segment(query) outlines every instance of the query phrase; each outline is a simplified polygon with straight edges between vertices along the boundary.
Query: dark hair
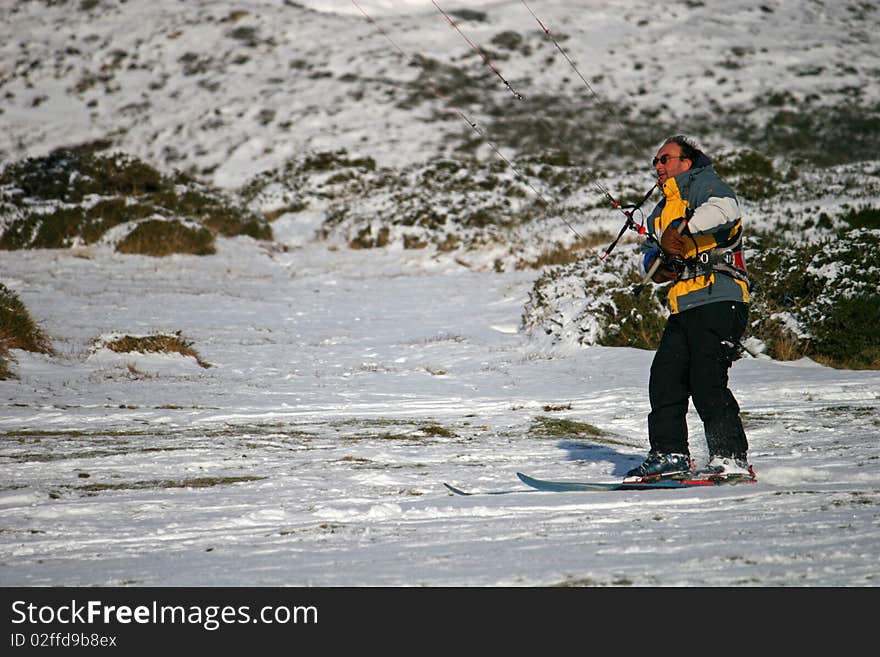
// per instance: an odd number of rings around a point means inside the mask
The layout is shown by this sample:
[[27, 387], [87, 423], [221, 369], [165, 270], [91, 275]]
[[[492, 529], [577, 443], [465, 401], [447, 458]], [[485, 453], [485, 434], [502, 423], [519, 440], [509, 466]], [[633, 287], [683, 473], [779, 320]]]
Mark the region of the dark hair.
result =
[[666, 139], [663, 145], [674, 143], [680, 146], [682, 156], [688, 159], [695, 165], [700, 158], [706, 158], [705, 154], [696, 144], [693, 140], [686, 136], [681, 134], [670, 137]]

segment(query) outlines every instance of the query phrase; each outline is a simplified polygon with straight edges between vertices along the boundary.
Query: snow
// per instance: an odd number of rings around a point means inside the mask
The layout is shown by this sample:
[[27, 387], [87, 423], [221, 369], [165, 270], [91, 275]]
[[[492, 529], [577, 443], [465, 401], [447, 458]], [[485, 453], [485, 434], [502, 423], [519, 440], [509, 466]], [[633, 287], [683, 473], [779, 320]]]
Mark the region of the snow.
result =
[[[284, 215], [273, 224], [277, 246], [242, 238], [220, 240], [217, 255], [156, 258], [117, 255], [108, 244], [2, 253], [2, 282], [16, 291], [54, 343], [52, 356], [15, 351], [17, 380], [0, 381], [0, 584], [7, 586], [540, 586], [558, 584], [661, 586], [876, 586], [880, 575], [880, 372], [833, 370], [808, 360], [785, 362], [748, 358], [734, 364], [730, 384], [743, 409], [758, 484], [678, 491], [543, 493], [527, 490], [514, 473], [564, 480], [614, 480], [645, 455], [649, 350], [545, 344], [519, 326], [522, 309], [538, 271], [464, 267], [451, 255], [396, 249], [351, 250], [312, 239], [322, 217], [316, 212]], [[184, 79], [170, 78], [148, 114], [125, 122], [129, 152], [153, 160], [172, 144], [189, 161], [216, 166], [213, 183], [231, 187], [304, 147], [361, 146], [399, 161], [416, 161], [434, 131], [378, 105], [324, 107], [321, 100], [333, 83], [320, 78], [265, 95], [266, 105], [289, 108], [297, 128], [278, 144], [247, 116], [204, 142], [173, 128], [215, 112], [235, 114], [267, 90], [261, 69], [287, 65], [296, 53], [268, 51], [265, 66], [256, 50], [246, 68], [256, 81], [212, 100]], [[120, 108], [142, 97], [143, 75], [132, 69], [89, 115], [57, 79], [16, 95], [2, 115], [0, 149], [13, 159], [101, 135]], [[149, 58], [159, 35], [172, 61], [200, 45], [169, 33], [211, 34], [240, 5], [267, 26], [278, 3], [173, 2], [125, 3], [82, 31], [115, 38]], [[367, 51], [384, 57], [376, 76], [410, 77], [349, 1], [308, 0], [311, 28], [343, 30], [360, 58], [349, 62], [342, 47], [329, 48], [323, 66], [335, 71], [372, 67]], [[438, 19], [429, 1], [357, 3], [390, 27], [408, 26], [398, 37], [406, 48], [465, 53], [458, 36]], [[753, 32], [750, 37], [804, 65], [846, 53], [869, 58], [857, 33], [824, 42], [797, 21], [788, 40]], [[77, 34], [67, 10], [22, 2], [0, 30], [27, 29], [35, 51]], [[98, 347], [109, 336], [179, 332], [211, 367], [181, 355], [117, 353]], [[635, 48], [637, 17], [652, 15], [650, 3], [588, 2], [600, 29], [621, 28], [620, 50]], [[703, 39], [746, 39], [747, 2], [724, 3], [723, 30]], [[468, 7], [493, 7], [492, 20], [534, 30], [520, 2], [469, 2]], [[604, 433], [555, 437], [540, 431], [542, 417], [588, 423]], [[581, 18], [564, 2], [534, 2], [532, 7], [572, 28]], [[763, 54], [742, 85], [772, 85], [773, 52]], [[652, 38], [685, 15], [678, 5], [643, 30]], [[690, 413], [691, 448], [698, 462], [707, 458], [698, 417]], [[778, 26], [800, 6], [770, 3], [777, 9], [766, 21]], [[452, 496], [443, 481], [474, 492], [512, 491], [501, 495]], [[10, 68], [19, 40], [6, 38], [1, 60]], [[504, 28], [467, 24], [475, 41]], [[312, 37], [296, 47], [317, 53], [323, 41]], [[26, 111], [25, 102], [41, 92], [51, 99]], [[607, 33], [592, 44], [601, 53], [615, 41]], [[626, 69], [614, 83], [652, 74]], [[827, 6], [831, 28], [847, 12]], [[535, 85], [569, 73], [552, 67]], [[602, 63], [583, 62], [591, 76]], [[291, 43], [298, 26], [287, 25]]]
[[[8, 253], [3, 259], [21, 294], [51, 336], [60, 354], [49, 357], [16, 352], [20, 380], [2, 382], [3, 412], [2, 582], [12, 585], [542, 585], [585, 580], [608, 584], [624, 579], [637, 585], [874, 585], [878, 563], [878, 398], [880, 374], [827, 369], [809, 361], [784, 363], [749, 358], [734, 365], [733, 389], [743, 405], [760, 484], [695, 491], [450, 496], [443, 481], [474, 491], [523, 490], [515, 471], [560, 479], [613, 480], [645, 454], [646, 381], [651, 352], [599, 347], [540, 354], [530, 337], [514, 330], [533, 272], [490, 274], [397, 253], [329, 251], [320, 243], [272, 254], [253, 241], [227, 241], [216, 257], [127, 258], [104, 251]], [[180, 329], [212, 367], [204, 370], [190, 357], [92, 351], [104, 334], [172, 331]], [[531, 428], [537, 416], [590, 422], [610, 434], [601, 437], [543, 438]], [[255, 477], [254, 481], [166, 489], [162, 483], [228, 478]], [[691, 417], [692, 445], [696, 458], [706, 458], [697, 418]]]

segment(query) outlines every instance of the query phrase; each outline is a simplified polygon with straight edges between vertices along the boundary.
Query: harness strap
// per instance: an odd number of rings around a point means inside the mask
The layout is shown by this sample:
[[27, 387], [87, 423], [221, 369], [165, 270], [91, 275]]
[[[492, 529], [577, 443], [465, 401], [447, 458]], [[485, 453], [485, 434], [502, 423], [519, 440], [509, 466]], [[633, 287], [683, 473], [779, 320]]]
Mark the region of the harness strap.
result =
[[717, 246], [699, 253], [695, 256], [684, 261], [684, 267], [677, 280], [687, 280], [703, 276], [709, 277], [715, 270], [724, 273], [749, 284], [748, 275], [744, 267], [739, 266], [737, 259], [738, 249], [742, 243], [742, 231], [740, 231], [735, 240], [726, 246]]

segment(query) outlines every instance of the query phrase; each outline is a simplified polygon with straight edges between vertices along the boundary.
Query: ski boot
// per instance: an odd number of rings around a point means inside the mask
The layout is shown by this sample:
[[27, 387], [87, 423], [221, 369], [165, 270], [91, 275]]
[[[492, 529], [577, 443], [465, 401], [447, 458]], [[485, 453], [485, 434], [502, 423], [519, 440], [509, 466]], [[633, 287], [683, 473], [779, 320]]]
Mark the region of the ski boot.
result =
[[748, 462], [745, 454], [733, 456], [723, 456], [715, 455], [711, 457], [707, 465], [693, 473], [693, 479], [706, 479], [718, 482], [755, 482], [756, 478], [753, 467]]
[[668, 478], [683, 479], [689, 476], [693, 467], [693, 462], [688, 454], [678, 453], [659, 453], [651, 450], [644, 462], [639, 466], [628, 471], [624, 478], [624, 483], [655, 481]]

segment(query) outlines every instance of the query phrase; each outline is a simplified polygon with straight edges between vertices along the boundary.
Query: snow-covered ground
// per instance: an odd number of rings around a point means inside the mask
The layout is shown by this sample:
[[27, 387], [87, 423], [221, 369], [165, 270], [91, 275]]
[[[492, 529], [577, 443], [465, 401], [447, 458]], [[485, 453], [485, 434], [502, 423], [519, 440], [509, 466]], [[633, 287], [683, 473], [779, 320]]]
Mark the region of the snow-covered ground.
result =
[[[880, 572], [880, 372], [832, 370], [809, 361], [785, 362], [746, 358], [734, 365], [730, 383], [743, 408], [758, 484], [677, 491], [539, 493], [517, 482], [516, 471], [562, 480], [614, 480], [646, 454], [648, 350], [550, 345], [519, 330], [521, 311], [538, 272], [465, 268], [453, 257], [415, 250], [354, 251], [311, 239], [313, 227], [288, 214], [272, 225], [279, 245], [221, 238], [217, 255], [156, 258], [119, 255], [103, 244], [66, 250], [2, 252], [0, 274], [52, 339], [54, 356], [15, 352], [17, 379], [0, 382], [0, 585], [250, 586], [507, 585], [877, 586]], [[273, 65], [283, 77], [296, 49], [327, 50], [327, 70], [374, 69], [365, 52], [386, 58], [376, 76], [411, 77], [350, 2], [299, 2], [315, 10], [304, 42], [300, 26], [277, 24], [292, 49], [255, 50], [239, 75], [222, 78], [224, 99], [211, 105], [207, 91], [173, 75], [148, 94], [163, 62], [200, 50], [236, 8], [245, 8], [267, 30], [280, 2], [126, 3], [87, 24], [63, 21], [67, 13], [39, 2], [5, 3], [2, 32], [29, 30], [28, 48], [39, 50], [60, 39], [94, 44], [105, 57], [115, 46], [152, 64], [116, 70], [111, 93], [92, 86], [77, 97], [36, 52], [32, 90], [19, 81], [1, 117], [3, 150], [10, 159], [105, 135], [113, 120], [127, 151], [161, 164], [174, 146], [183, 162], [211, 168], [215, 184], [233, 185], [306, 146], [381, 149], [390, 160], [411, 158], [437, 134], [377, 104], [324, 106], [330, 82], [320, 75], [267, 86]], [[796, 3], [768, 3], [767, 32], [742, 29], [752, 3], [736, 2], [720, 18], [729, 32], [777, 50], [758, 54], [741, 79], [758, 86], [769, 80], [781, 51], [806, 67], [813, 59], [862, 53], [863, 42], [852, 31], [831, 42], [797, 30], [825, 15], [829, 31], [848, 13], [812, 2], [787, 41], [770, 39], [770, 29], [801, 10]], [[409, 27], [395, 37], [407, 48], [468, 50], [428, 2], [364, 2], [358, 3], [390, 26]], [[656, 15], [650, 3], [588, 2], [592, 24], [621, 31], [634, 48], [638, 23], [652, 36], [675, 23], [684, 6]], [[211, 368], [183, 356], [115, 353], [99, 347], [102, 336], [181, 331]], [[259, 106], [290, 110], [296, 127], [277, 141], [257, 117], [256, 89], [269, 90]], [[521, 2], [471, 2], [468, 7], [504, 7], [498, 19], [533, 31]], [[529, 4], [571, 27], [585, 18], [560, 1]], [[27, 65], [23, 37], [5, 39], [0, 51], [4, 67]], [[214, 143], [175, 126], [197, 125], [211, 115], [219, 121]], [[706, 457], [699, 420], [691, 415], [691, 447], [698, 462]], [[551, 431], [556, 420], [589, 423], [603, 433]], [[628, 88], [650, 72], [622, 68], [617, 80]], [[452, 496], [443, 481], [473, 492], [511, 491], [500, 495]], [[573, 40], [587, 73], [594, 74], [582, 40]], [[100, 64], [81, 46], [76, 49], [96, 72]], [[163, 60], [156, 55], [159, 41], [176, 52]], [[327, 39], [331, 30], [349, 30], [347, 39]], [[255, 88], [228, 89], [251, 77]], [[346, 56], [345, 43], [357, 48], [360, 57]], [[659, 73], [657, 94], [671, 80]], [[132, 105], [141, 93], [149, 108]], [[598, 53], [609, 44], [589, 41]]]
[[[17, 352], [20, 380], [1, 382], [3, 491], [0, 495], [0, 582], [11, 585], [545, 585], [563, 583], [667, 585], [876, 585], [880, 560], [880, 473], [878, 466], [880, 373], [830, 370], [810, 362], [739, 361], [733, 368], [732, 385], [744, 408], [759, 484], [696, 490], [561, 494], [530, 492], [515, 478], [516, 471], [561, 479], [613, 480], [644, 455], [647, 381], [651, 352], [598, 347], [553, 353], [516, 331], [532, 272], [493, 275], [399, 253], [329, 251], [320, 243], [279, 255], [238, 239], [212, 257], [145, 258], [99, 251], [6, 253], [4, 269], [53, 340], [59, 354], [48, 357]], [[143, 333], [181, 331], [212, 367], [204, 369], [193, 358], [124, 354], [93, 348], [98, 336], [118, 332]], [[586, 422], [606, 432], [600, 436], [548, 437], [545, 418]], [[450, 496], [443, 481], [474, 491], [517, 490], [509, 495]], [[706, 458], [699, 422], [691, 421], [694, 454]]]

